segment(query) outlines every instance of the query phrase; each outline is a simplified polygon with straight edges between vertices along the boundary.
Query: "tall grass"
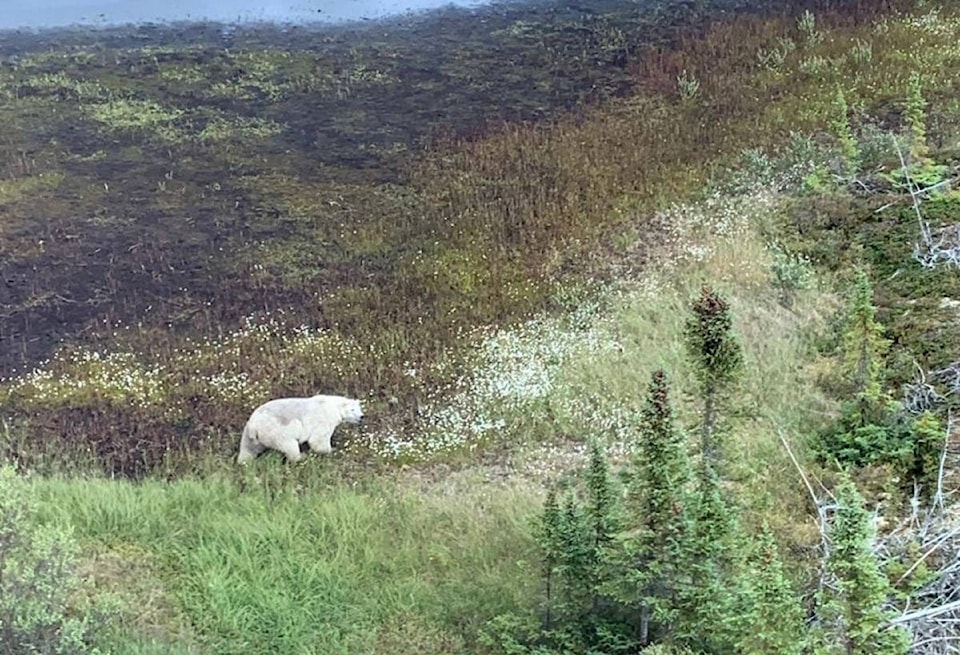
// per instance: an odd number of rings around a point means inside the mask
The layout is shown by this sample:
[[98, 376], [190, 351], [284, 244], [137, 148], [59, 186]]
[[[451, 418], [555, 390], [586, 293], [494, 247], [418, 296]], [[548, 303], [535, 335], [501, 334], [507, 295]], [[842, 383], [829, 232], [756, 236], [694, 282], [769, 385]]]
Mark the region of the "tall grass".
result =
[[[757, 520], [774, 504], [781, 511], [765, 519], [790, 545], [807, 544], [812, 536], [805, 527], [807, 510], [799, 478], [780, 440], [786, 438], [797, 455], [803, 458], [805, 439], [820, 419], [831, 414], [832, 404], [817, 385], [814, 344], [838, 306], [832, 295], [814, 284], [798, 292], [788, 309], [774, 281], [775, 248], [761, 235], [776, 223], [789, 197], [765, 188], [743, 195], [676, 204], [657, 215], [662, 231], [671, 237], [658, 248], [651, 249], [651, 263], [639, 276], [622, 279], [602, 292], [600, 306], [606, 308], [589, 315], [589, 328], [580, 328], [558, 319], [546, 325], [539, 337], [548, 343], [565, 344], [564, 357], [543, 363], [534, 356], [515, 355], [549, 382], [536, 402], [506, 419], [528, 446], [512, 458], [515, 471], [541, 479], [553, 479], [586, 462], [588, 440], [601, 439], [616, 463], [624, 464], [633, 455], [642, 404], [653, 370], [665, 369], [676, 393], [681, 424], [692, 430], [699, 422], [696, 384], [686, 350], [684, 328], [702, 283], [712, 284], [731, 302], [735, 330], [745, 349], [745, 378], [733, 394], [727, 440], [729, 457], [749, 515]], [[691, 437], [690, 452], [696, 453], [696, 441]]]
[[[458, 496], [414, 492], [402, 485], [376, 482], [355, 490], [304, 470], [279, 473], [255, 469], [240, 478], [184, 479], [171, 484], [149, 481], [138, 485], [94, 479], [86, 480], [39, 479], [32, 482], [45, 520], [70, 523], [92, 551], [111, 552], [155, 563], [155, 579], [186, 622], [203, 653], [385, 653], [460, 652], [471, 642], [476, 626], [487, 618], [527, 602], [533, 580], [521, 564], [531, 549], [528, 520], [537, 506], [535, 493], [521, 489], [479, 488]], [[137, 610], [145, 590], [130, 581], [118, 581], [130, 604], [127, 634], [114, 636], [134, 649], [150, 647], [136, 644]]]

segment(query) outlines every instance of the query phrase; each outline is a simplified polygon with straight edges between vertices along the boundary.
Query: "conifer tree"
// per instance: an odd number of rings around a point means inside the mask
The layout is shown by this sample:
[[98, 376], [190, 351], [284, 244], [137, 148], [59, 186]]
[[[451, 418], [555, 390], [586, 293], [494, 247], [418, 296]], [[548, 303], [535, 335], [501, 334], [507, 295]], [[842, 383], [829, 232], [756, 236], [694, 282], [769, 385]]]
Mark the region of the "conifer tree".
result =
[[569, 492], [566, 497], [560, 515], [558, 541], [561, 555], [557, 569], [561, 583], [558, 596], [561, 610], [565, 615], [567, 620], [579, 623], [592, 593], [592, 586], [590, 574], [591, 566], [591, 545], [584, 515], [573, 493]]
[[866, 411], [865, 405], [878, 402], [881, 398], [881, 387], [883, 367], [883, 357], [890, 343], [883, 336], [883, 327], [876, 319], [876, 309], [873, 298], [873, 288], [865, 271], [861, 266], [856, 269], [856, 278], [843, 337], [842, 349], [844, 367], [856, 398]]
[[849, 179], [855, 178], [860, 166], [860, 152], [857, 142], [850, 125], [848, 114], [849, 108], [842, 88], [838, 85], [834, 103], [834, 110], [835, 114], [831, 122], [831, 126], [839, 142], [844, 175]]
[[680, 619], [677, 632], [681, 642], [699, 651], [710, 653], [733, 653], [746, 627], [745, 585], [743, 555], [746, 551], [747, 541], [733, 508], [725, 497], [720, 480], [710, 460], [704, 458], [700, 465], [693, 507], [692, 529], [685, 558], [685, 566], [689, 573], [689, 582], [681, 588]]
[[780, 655], [799, 655], [805, 648], [804, 612], [801, 600], [786, 574], [773, 537], [765, 524], [760, 534], [755, 539], [750, 558], [746, 589], [746, 597], [749, 615], [746, 621], [748, 629], [738, 644], [738, 651], [746, 655], [767, 655], [774, 652]]
[[683, 560], [689, 531], [688, 486], [691, 476], [683, 435], [675, 427], [666, 374], [659, 370], [653, 373], [644, 409], [630, 495], [631, 505], [639, 522], [634, 538], [628, 545], [637, 593], [634, 601], [640, 604], [640, 628], [638, 636], [641, 644], [648, 644], [665, 634], [674, 618], [678, 589], [685, 574]]
[[902, 628], [889, 626], [893, 614], [884, 607], [891, 592], [889, 582], [882, 572], [872, 548], [874, 533], [870, 517], [865, 508], [863, 499], [852, 482], [846, 478], [837, 489], [837, 509], [830, 532], [831, 549], [825, 565], [828, 576], [828, 583], [820, 594], [819, 618], [821, 623], [818, 652], [831, 655], [905, 655], [910, 650], [910, 634]]
[[611, 483], [609, 467], [602, 447], [595, 440], [590, 447], [590, 463], [587, 478], [588, 510], [592, 536], [592, 549], [598, 553], [610, 543], [613, 533], [617, 531], [618, 525], [616, 514], [616, 499]]
[[588, 549], [588, 560], [591, 589], [591, 613], [595, 619], [600, 606], [601, 597], [605, 594], [603, 588], [607, 578], [608, 560], [608, 552], [614, 535], [619, 529], [617, 517], [616, 499], [611, 483], [609, 467], [603, 449], [595, 440], [590, 447], [590, 463], [586, 480], [587, 492], [587, 512], [590, 531]]
[[556, 570], [563, 556], [561, 539], [562, 521], [561, 511], [555, 488], [549, 488], [544, 505], [544, 509], [537, 527], [537, 535], [543, 556], [543, 573], [544, 577], [545, 609], [544, 626], [546, 631], [550, 631], [553, 626], [553, 606], [555, 599]]
[[701, 290], [700, 296], [692, 305], [693, 314], [687, 322], [685, 333], [688, 352], [694, 366], [704, 407], [701, 428], [701, 445], [704, 456], [715, 464], [720, 459], [720, 448], [716, 441], [716, 431], [718, 416], [718, 405], [723, 395], [738, 378], [743, 368], [743, 355], [742, 350], [733, 332], [731, 311], [725, 299], [705, 284]]

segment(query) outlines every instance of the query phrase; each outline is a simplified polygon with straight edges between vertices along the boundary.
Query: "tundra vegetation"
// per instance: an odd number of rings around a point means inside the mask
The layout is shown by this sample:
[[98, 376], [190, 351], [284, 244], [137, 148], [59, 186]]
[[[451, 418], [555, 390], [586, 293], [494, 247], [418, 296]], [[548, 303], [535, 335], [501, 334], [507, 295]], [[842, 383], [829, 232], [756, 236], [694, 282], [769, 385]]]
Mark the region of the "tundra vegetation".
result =
[[[960, 100], [960, 9], [943, 0], [861, 0], [849, 3], [789, 2], [717, 12], [705, 3], [668, 3], [661, 12], [611, 0], [588, 12], [546, 3], [431, 15], [338, 29], [198, 26], [4, 35], [0, 73], [0, 498], [0, 649], [11, 652], [198, 653], [860, 653], [955, 652], [960, 539], [952, 493], [960, 482], [953, 416], [960, 384]], [[274, 453], [236, 467], [236, 439], [251, 409], [270, 398], [319, 392], [361, 398], [367, 424], [338, 433], [337, 454], [289, 467]]]

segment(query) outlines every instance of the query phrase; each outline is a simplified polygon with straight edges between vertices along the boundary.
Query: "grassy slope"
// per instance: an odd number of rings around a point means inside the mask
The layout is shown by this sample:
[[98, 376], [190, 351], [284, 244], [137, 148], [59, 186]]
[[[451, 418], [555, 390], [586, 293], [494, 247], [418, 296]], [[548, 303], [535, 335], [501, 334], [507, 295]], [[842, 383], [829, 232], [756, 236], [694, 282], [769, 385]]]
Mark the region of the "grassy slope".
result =
[[[669, 238], [647, 254], [657, 263], [639, 285], [627, 283], [599, 319], [590, 313], [587, 327], [562, 319], [537, 335], [558, 342], [565, 332], [616, 343], [615, 349], [572, 348], [569, 353], [544, 357], [551, 385], [517, 403], [506, 432], [522, 441], [555, 445], [513, 452], [506, 486], [482, 484], [470, 472], [453, 488], [446, 482], [413, 485], [407, 475], [377, 477], [354, 489], [346, 480], [325, 477], [331, 462], [316, 462], [295, 471], [277, 468], [273, 459], [262, 460], [246, 478], [217, 463], [205, 477], [168, 483], [150, 480], [138, 485], [97, 480], [34, 480], [46, 520], [72, 521], [90, 551], [122, 572], [111, 580], [109, 566], [102, 567], [101, 584], [134, 602], [118, 642], [146, 633], [206, 652], [401, 652], [405, 644], [417, 645], [410, 652], [470, 652], [478, 621], [526, 601], [534, 580], [527, 520], [537, 509], [538, 492], [521, 482], [525, 474], [554, 476], [578, 459], [569, 444], [594, 433], [622, 446], [650, 369], [667, 366], [680, 389], [690, 389], [679, 340], [686, 302], [701, 281], [710, 280], [731, 296], [751, 364], [745, 388], [746, 410], [733, 441], [742, 454], [740, 471], [753, 516], [767, 515], [799, 561], [809, 540], [802, 493], [776, 440], [780, 428], [802, 452], [802, 435], [829, 405], [818, 396], [809, 343], [835, 302], [816, 288], [799, 296], [792, 312], [782, 308], [768, 282], [772, 254], [765, 248], [770, 235], [795, 241], [799, 220], [813, 217], [798, 241], [825, 262], [836, 263], [870, 231], [855, 228], [881, 199], [838, 203], [834, 196], [773, 206], [761, 196], [749, 194], [704, 205], [683, 204], [659, 217]], [[957, 21], [928, 18], [885, 23], [886, 27], [830, 32], [818, 52], [840, 58], [858, 39], [870, 38], [874, 57], [856, 79], [853, 102], [874, 114], [890, 108], [911, 66], [928, 71], [932, 115], [941, 115], [945, 145], [957, 141], [957, 116], [937, 101], [955, 89]], [[787, 129], [825, 128], [833, 86], [849, 62], [809, 73], [813, 52], [799, 53], [783, 72], [759, 71], [757, 82], [797, 94], [777, 96], [715, 138], [723, 159], [732, 160], [749, 131], [773, 141]], [[618, 208], [620, 239], [609, 242], [611, 250], [632, 245], [631, 229], [642, 233], [652, 222], [646, 205], [626, 200]], [[619, 133], [632, 105], [629, 101], [597, 115], [579, 134]], [[910, 270], [910, 252], [901, 244], [889, 258]], [[839, 217], [847, 232], [826, 232], [829, 212]], [[677, 154], [677, 179], [697, 176]], [[716, 217], [728, 217], [724, 238], [716, 239]], [[276, 562], [268, 570], [257, 565], [255, 555]], [[929, 50], [915, 47], [920, 35], [933, 44]], [[478, 465], [477, 477], [502, 471]], [[289, 557], [278, 558], [276, 544], [286, 545]], [[681, 412], [689, 421], [694, 408], [684, 402]], [[149, 652], [147, 646], [130, 646], [130, 652]], [[890, 235], [904, 232], [894, 221]], [[550, 369], [551, 356], [564, 365]], [[942, 359], [954, 356], [945, 345]]]
[[485, 617], [515, 608], [528, 598], [532, 572], [522, 567], [532, 549], [527, 520], [536, 507], [535, 494], [524, 489], [479, 487], [454, 495], [398, 489], [387, 481], [373, 481], [364, 489], [333, 483], [316, 470], [301, 469], [292, 478], [287, 471], [265, 470], [240, 480], [212, 477], [168, 483], [150, 481], [139, 485], [99, 480], [35, 482], [45, 520], [70, 521], [98, 553], [89, 571], [98, 590], [115, 593], [132, 603], [123, 628], [211, 653], [457, 652]]

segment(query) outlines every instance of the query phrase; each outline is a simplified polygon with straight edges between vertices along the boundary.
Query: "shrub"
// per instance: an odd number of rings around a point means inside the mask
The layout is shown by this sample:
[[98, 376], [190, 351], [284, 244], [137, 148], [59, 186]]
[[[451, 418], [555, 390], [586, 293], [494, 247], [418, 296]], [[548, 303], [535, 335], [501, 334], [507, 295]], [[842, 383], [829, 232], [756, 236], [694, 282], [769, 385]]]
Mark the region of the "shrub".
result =
[[92, 628], [95, 621], [93, 612], [77, 612], [76, 602], [82, 581], [73, 573], [79, 550], [70, 530], [56, 526], [37, 526], [32, 523], [35, 505], [26, 486], [9, 464], [0, 467], [0, 651], [7, 653], [55, 653], [62, 655], [98, 653], [91, 643]]
[[847, 655], [893, 655], [910, 652], [910, 634], [901, 627], [889, 628], [892, 613], [885, 607], [892, 593], [889, 582], [882, 572], [872, 547], [875, 534], [862, 497], [851, 481], [845, 479], [837, 490], [837, 510], [829, 532], [831, 547], [826, 564], [826, 583], [818, 596], [820, 630], [816, 653], [843, 653]]
[[792, 307], [798, 291], [807, 289], [811, 286], [813, 279], [813, 267], [808, 257], [802, 254], [792, 254], [777, 244], [772, 247], [773, 259], [771, 270], [773, 281], [779, 292], [781, 304], [787, 308]]
[[891, 344], [884, 336], [884, 327], [877, 321], [872, 286], [864, 270], [859, 269], [849, 304], [846, 323], [842, 337], [842, 365], [849, 395], [842, 403], [839, 419], [812, 439], [812, 449], [818, 460], [835, 463], [843, 468], [890, 465], [901, 483], [909, 487], [917, 480], [929, 491], [937, 470], [940, 427], [937, 417], [927, 413], [912, 417], [885, 391], [883, 382], [887, 374], [884, 357]]

